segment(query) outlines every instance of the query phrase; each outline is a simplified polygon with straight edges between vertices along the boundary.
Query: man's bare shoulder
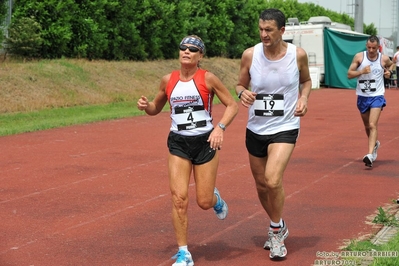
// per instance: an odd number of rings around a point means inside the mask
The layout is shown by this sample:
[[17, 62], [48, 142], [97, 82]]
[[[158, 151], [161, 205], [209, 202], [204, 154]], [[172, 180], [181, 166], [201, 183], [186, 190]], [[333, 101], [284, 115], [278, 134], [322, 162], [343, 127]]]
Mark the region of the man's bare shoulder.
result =
[[251, 47], [250, 47], [245, 50], [244, 51], [242, 55], [244, 57], [251, 57], [251, 59], [254, 51], [254, 46], [253, 46]]
[[307, 57], [307, 53], [304, 49], [300, 47], [296, 47], [296, 51], [297, 57], [301, 58], [302, 57]]
[[362, 51], [355, 54], [356, 59], [357, 58], [363, 58], [364, 52]]
[[384, 67], [390, 67], [393, 63], [390, 58], [390, 57], [386, 55], [382, 55], [382, 60], [384, 64]]

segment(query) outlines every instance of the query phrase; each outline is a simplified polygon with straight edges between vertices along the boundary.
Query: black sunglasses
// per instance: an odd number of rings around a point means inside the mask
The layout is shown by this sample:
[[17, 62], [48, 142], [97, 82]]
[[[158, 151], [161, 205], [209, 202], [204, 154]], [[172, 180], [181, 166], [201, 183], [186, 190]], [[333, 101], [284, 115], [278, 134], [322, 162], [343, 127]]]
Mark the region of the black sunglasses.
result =
[[200, 51], [200, 49], [194, 46], [187, 46], [183, 44], [182, 43], [179, 47], [180, 50], [182, 51], [186, 51], [186, 49], [189, 49], [189, 51], [195, 53], [199, 51]]

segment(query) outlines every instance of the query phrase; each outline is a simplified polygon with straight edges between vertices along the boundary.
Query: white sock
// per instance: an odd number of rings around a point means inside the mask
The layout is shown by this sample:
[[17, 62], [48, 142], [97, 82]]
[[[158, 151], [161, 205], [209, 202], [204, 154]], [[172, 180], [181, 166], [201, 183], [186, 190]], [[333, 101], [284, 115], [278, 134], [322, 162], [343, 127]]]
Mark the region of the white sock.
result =
[[179, 250], [183, 250], [187, 252], [188, 252], [188, 246], [186, 245], [184, 246], [179, 246]]
[[278, 223], [276, 223], [272, 221], [270, 221], [270, 228], [274, 228], [283, 227], [283, 223], [281, 217], [280, 220]]

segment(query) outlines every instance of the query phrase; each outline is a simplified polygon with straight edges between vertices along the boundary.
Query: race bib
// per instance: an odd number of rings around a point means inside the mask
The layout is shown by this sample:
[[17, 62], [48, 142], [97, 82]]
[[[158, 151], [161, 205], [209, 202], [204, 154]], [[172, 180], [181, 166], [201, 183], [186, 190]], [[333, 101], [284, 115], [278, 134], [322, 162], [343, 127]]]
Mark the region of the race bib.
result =
[[175, 107], [175, 113], [173, 117], [177, 125], [177, 127], [179, 131], [184, 130], [188, 130], [206, 126], [206, 122], [207, 114], [203, 106], [186, 106], [184, 107]]
[[373, 79], [369, 80], [359, 80], [359, 86], [362, 92], [364, 93], [371, 92], [375, 92], [376, 90], [376, 81]]
[[256, 94], [256, 99], [254, 103], [254, 111], [256, 116], [283, 116], [284, 114], [284, 95], [282, 94]]

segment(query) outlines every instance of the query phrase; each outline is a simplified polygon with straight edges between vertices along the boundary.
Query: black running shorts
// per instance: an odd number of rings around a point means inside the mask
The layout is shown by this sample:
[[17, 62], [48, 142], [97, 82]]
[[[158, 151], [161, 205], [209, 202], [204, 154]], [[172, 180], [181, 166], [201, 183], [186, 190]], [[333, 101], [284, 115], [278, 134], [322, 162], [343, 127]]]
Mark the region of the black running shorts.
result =
[[246, 148], [250, 154], [256, 157], [266, 157], [267, 155], [268, 146], [273, 143], [285, 143], [296, 144], [297, 139], [299, 134], [299, 129], [296, 129], [287, 131], [283, 131], [275, 134], [269, 135], [259, 135], [254, 133], [247, 128], [246, 131]]
[[168, 137], [167, 144], [170, 153], [177, 156], [190, 160], [194, 165], [198, 165], [206, 163], [212, 160], [216, 153], [216, 150], [212, 149], [207, 141], [212, 130], [206, 133], [196, 136], [185, 136], [170, 132]]

